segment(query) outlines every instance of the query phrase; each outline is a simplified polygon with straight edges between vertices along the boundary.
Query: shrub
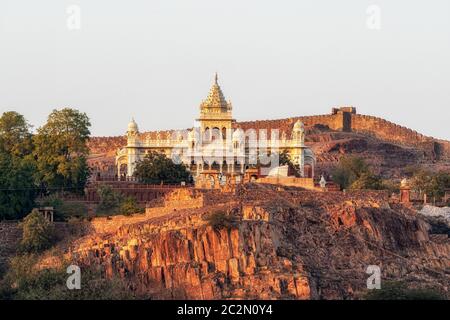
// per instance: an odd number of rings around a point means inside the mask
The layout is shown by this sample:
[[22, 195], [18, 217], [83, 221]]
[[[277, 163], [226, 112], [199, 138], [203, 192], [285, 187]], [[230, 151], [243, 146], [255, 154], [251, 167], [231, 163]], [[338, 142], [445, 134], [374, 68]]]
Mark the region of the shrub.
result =
[[446, 298], [440, 292], [433, 289], [412, 289], [408, 288], [406, 284], [402, 282], [385, 282], [380, 290], [372, 290], [368, 292], [365, 296], [365, 300], [445, 300]]
[[362, 158], [353, 156], [342, 156], [337, 166], [334, 168], [332, 173], [333, 177], [333, 181], [341, 186], [341, 188], [345, 189], [349, 188], [354, 190], [365, 189], [373, 189], [378, 190], [384, 188], [380, 177], [374, 174], [368, 164]]
[[351, 184], [349, 188], [352, 190], [362, 190], [366, 189], [379, 190], [383, 188], [383, 185], [381, 179], [377, 176], [373, 174], [370, 172], [364, 172]]
[[74, 217], [76, 218], [80, 218], [87, 217], [88, 213], [88, 209], [86, 205], [84, 203], [78, 202], [63, 202], [63, 204], [60, 209], [61, 214], [62, 213], [64, 221]]
[[229, 215], [224, 212], [220, 211], [218, 211], [206, 216], [205, 219], [208, 223], [208, 225], [212, 226], [215, 230], [218, 230], [226, 228], [227, 229], [235, 228], [237, 226], [237, 222], [238, 222], [235, 216]]
[[391, 194], [395, 193], [396, 194], [400, 192], [400, 183], [397, 182], [389, 179], [385, 179], [383, 180], [382, 181], [382, 189], [386, 190]]
[[37, 209], [33, 209], [31, 213], [27, 216], [26, 216], [21, 224], [23, 231], [23, 235], [22, 240], [20, 246], [22, 251], [27, 252], [39, 252], [44, 250], [50, 248], [54, 240], [54, 230], [52, 225]]
[[35, 255], [24, 255], [13, 258], [10, 263], [9, 271], [0, 285], [0, 299], [39, 300], [49, 299], [50, 300], [96, 300], [101, 299], [112, 300], [140, 298], [129, 289], [125, 282], [118, 278], [111, 279], [111, 280], [103, 278], [100, 271], [92, 268], [82, 268], [81, 273], [82, 277], [80, 290], [69, 290], [65, 284], [69, 275], [66, 272], [67, 264], [59, 268], [38, 270], [34, 267], [37, 260]]
[[112, 186], [106, 185], [100, 185], [97, 190], [98, 195], [100, 199], [99, 206], [98, 204], [97, 211], [100, 213], [107, 213], [111, 214], [115, 214], [120, 205], [123, 200], [123, 195], [113, 190]]
[[0, 283], [0, 300], [7, 300], [12, 299], [16, 293], [18, 288], [31, 279], [33, 275], [33, 267], [37, 260], [36, 256], [33, 254], [22, 254], [14, 257], [10, 259], [8, 269], [4, 277]]
[[126, 197], [121, 203], [119, 209], [119, 213], [125, 215], [130, 215], [136, 213], [143, 213], [144, 209], [138, 206], [136, 199], [133, 197]]
[[138, 206], [137, 202], [135, 198], [130, 196], [126, 197], [118, 192], [114, 191], [111, 186], [105, 185], [101, 185], [97, 190], [100, 200], [100, 202], [97, 208], [97, 213], [99, 214], [114, 215], [118, 214], [129, 215], [136, 213], [143, 213], [144, 209]]

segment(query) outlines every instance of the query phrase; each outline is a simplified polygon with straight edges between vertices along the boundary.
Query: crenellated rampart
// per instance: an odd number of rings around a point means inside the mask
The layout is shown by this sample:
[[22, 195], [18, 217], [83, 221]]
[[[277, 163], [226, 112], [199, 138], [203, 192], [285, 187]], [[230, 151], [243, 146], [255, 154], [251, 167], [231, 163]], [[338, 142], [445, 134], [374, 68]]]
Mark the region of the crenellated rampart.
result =
[[[413, 130], [378, 117], [366, 115], [357, 114], [356, 109], [345, 107], [343, 108], [333, 108], [331, 114], [295, 117], [282, 119], [268, 120], [261, 120], [237, 122], [235, 126], [246, 130], [250, 129], [271, 131], [273, 129], [279, 130], [280, 134], [285, 133], [289, 138], [294, 123], [298, 120], [302, 121], [306, 127], [323, 126], [336, 131], [352, 131], [369, 135], [385, 141], [411, 147], [419, 148], [429, 155], [438, 158], [450, 159], [450, 141], [440, 140], [425, 136]], [[126, 144], [126, 137], [94, 137], [89, 141], [89, 146], [93, 154], [107, 153], [112, 154], [119, 148]]]

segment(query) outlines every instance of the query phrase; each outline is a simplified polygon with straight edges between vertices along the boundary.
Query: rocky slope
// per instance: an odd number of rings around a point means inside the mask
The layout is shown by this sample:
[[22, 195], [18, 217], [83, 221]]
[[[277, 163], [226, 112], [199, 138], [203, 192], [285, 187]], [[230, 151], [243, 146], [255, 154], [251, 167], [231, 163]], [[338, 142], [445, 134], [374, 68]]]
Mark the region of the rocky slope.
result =
[[[82, 265], [101, 266], [105, 277], [122, 277], [129, 281], [130, 288], [139, 292], [150, 292], [155, 299], [179, 298], [204, 299], [358, 299], [366, 287], [366, 266], [378, 265], [382, 272], [382, 281], [402, 279], [413, 286], [431, 286], [447, 292], [450, 288], [450, 241], [446, 235], [429, 235], [429, 225], [408, 208], [390, 203], [384, 193], [322, 193], [292, 189], [277, 189], [262, 185], [248, 185], [237, 191], [237, 195], [206, 194], [213, 199], [201, 208], [181, 209], [153, 208], [143, 217], [130, 217], [128, 222], [121, 221], [115, 229], [96, 230], [72, 244], [65, 256]], [[234, 225], [217, 229], [207, 223], [204, 218], [214, 212], [227, 213], [239, 221]]]

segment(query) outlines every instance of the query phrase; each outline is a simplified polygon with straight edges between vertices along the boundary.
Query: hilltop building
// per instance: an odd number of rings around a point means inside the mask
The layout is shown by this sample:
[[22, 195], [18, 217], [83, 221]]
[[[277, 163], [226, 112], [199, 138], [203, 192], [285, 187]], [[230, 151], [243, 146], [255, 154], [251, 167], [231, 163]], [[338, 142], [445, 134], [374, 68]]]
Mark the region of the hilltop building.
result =
[[206, 99], [200, 105], [200, 115], [197, 121], [199, 126], [183, 131], [168, 131], [151, 134], [143, 134], [139, 132], [138, 126], [134, 119], [128, 124], [127, 135], [127, 145], [118, 151], [116, 157], [117, 176], [131, 178], [136, 167], [136, 163], [144, 158], [146, 154], [153, 151], [165, 153], [169, 157], [185, 163], [189, 168], [195, 179], [211, 171], [218, 172], [222, 177], [233, 176], [239, 179], [247, 174], [268, 175], [271, 169], [279, 165], [277, 161], [279, 155], [284, 152], [288, 154], [290, 159], [297, 169], [298, 176], [308, 178], [314, 178], [315, 157], [311, 149], [305, 145], [305, 127], [300, 120], [294, 123], [289, 138], [284, 132], [257, 130], [241, 130], [232, 116], [232, 103], [226, 100], [218, 82], [218, 78], [216, 74], [213, 84]]

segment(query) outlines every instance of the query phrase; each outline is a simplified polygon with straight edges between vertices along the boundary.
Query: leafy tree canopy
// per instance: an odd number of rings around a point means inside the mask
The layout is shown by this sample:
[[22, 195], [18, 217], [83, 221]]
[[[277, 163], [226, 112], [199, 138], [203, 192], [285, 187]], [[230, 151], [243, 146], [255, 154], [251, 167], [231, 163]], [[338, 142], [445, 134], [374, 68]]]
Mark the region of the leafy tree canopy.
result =
[[33, 209], [33, 210], [29, 215], [25, 217], [21, 225], [23, 230], [23, 237], [21, 243], [21, 247], [23, 251], [28, 252], [39, 252], [43, 250], [47, 249], [52, 245], [54, 238], [53, 228], [51, 224], [37, 209]]
[[89, 171], [86, 159], [89, 152], [87, 144], [90, 133], [89, 129], [90, 123], [88, 116], [74, 109], [66, 108], [61, 110], [54, 110], [49, 116], [47, 122], [43, 127], [39, 128], [37, 133], [34, 137], [35, 149], [34, 153], [37, 160], [38, 172], [38, 179], [43, 186], [48, 188], [63, 189], [78, 191], [83, 190], [89, 175]]
[[0, 118], [0, 152], [5, 152], [11, 154], [12, 156], [23, 157], [26, 155], [31, 153], [32, 149], [32, 136], [30, 131], [31, 127], [25, 119], [23, 115], [13, 111], [4, 112]]
[[388, 281], [383, 284], [381, 289], [371, 290], [363, 297], [367, 300], [445, 300], [445, 296], [440, 292], [434, 289], [418, 288], [413, 289], [409, 288], [404, 282], [392, 281]]
[[30, 154], [32, 150], [32, 143], [30, 130], [30, 126], [22, 115], [12, 111], [3, 113], [0, 119], [0, 219], [15, 219], [20, 218], [32, 209], [35, 196], [35, 186], [34, 182], [35, 162]]
[[97, 193], [99, 197], [100, 201], [97, 210], [101, 213], [113, 213], [121, 204], [125, 196], [115, 191], [110, 185], [100, 185], [97, 189]]
[[355, 190], [358, 189], [382, 189], [383, 185], [381, 179], [373, 173], [367, 163], [362, 158], [353, 156], [346, 156], [340, 158], [339, 164], [335, 168], [332, 173], [333, 177], [333, 181], [340, 185], [344, 189], [350, 188]]
[[13, 157], [9, 154], [0, 152], [0, 219], [19, 219], [32, 209], [36, 193], [33, 175], [35, 172], [35, 163], [29, 159], [22, 159]]
[[421, 194], [425, 194], [430, 197], [434, 197], [439, 198], [444, 196], [446, 189], [450, 188], [450, 173], [442, 171], [440, 172], [433, 172], [419, 168], [418, 168], [412, 173], [411, 184], [412, 189], [420, 193]]
[[155, 152], [151, 152], [141, 161], [137, 163], [134, 175], [140, 182], [150, 184], [158, 184], [162, 183], [171, 184], [177, 184], [183, 181], [187, 182], [191, 182], [191, 176], [184, 164], [176, 164], [164, 154]]

